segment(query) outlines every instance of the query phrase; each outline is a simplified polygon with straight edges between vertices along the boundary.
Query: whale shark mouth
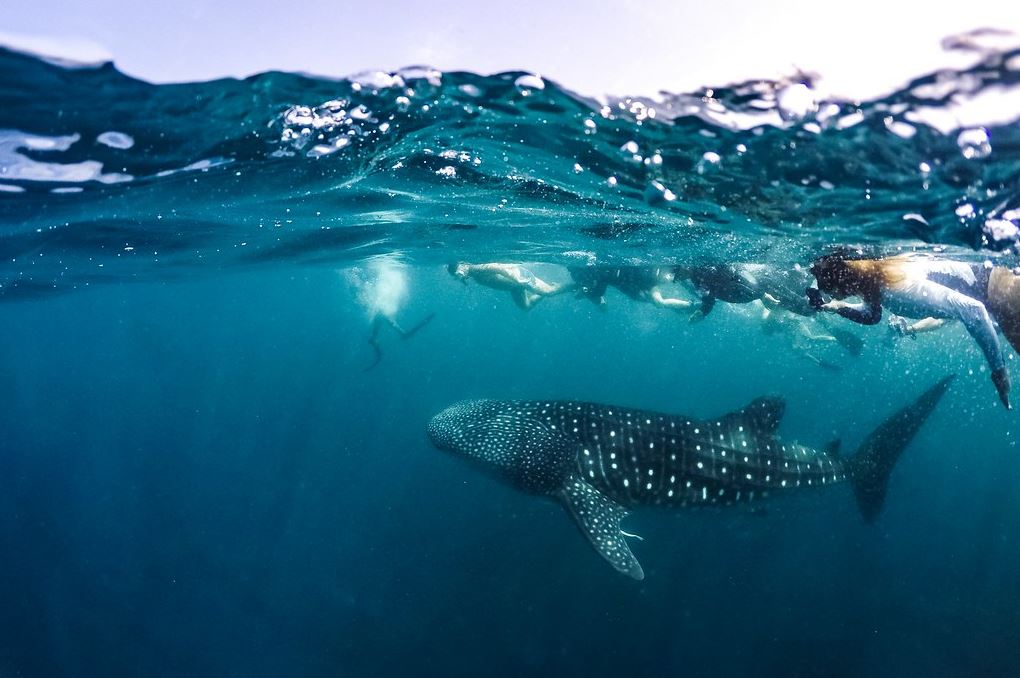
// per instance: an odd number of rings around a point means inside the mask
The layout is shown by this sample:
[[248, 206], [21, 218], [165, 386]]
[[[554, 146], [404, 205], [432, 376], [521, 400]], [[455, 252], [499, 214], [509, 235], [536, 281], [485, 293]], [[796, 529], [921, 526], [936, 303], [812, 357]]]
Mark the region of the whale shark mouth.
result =
[[427, 434], [429, 439], [436, 448], [445, 451], [470, 455], [470, 450], [464, 449], [466, 434], [473, 424], [485, 422], [487, 406], [494, 401], [484, 400], [468, 400], [459, 402], [444, 409], [430, 420], [427, 427]]

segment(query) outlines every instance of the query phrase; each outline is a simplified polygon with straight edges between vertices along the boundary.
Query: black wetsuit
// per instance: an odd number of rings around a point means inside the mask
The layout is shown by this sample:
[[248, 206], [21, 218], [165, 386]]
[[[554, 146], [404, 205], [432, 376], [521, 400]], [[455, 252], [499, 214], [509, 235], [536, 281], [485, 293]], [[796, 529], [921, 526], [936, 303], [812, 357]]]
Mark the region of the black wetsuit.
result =
[[809, 272], [791, 268], [782, 268], [764, 264], [731, 264], [727, 263], [697, 267], [689, 271], [688, 276], [702, 300], [702, 313], [708, 315], [717, 300], [738, 304], [747, 304], [768, 295], [777, 301], [779, 306], [798, 315], [809, 316], [815, 313], [803, 292], [813, 282]]
[[629, 266], [621, 267], [573, 267], [568, 269], [571, 277], [578, 286], [582, 294], [597, 303], [601, 301], [610, 286], [615, 287], [626, 296], [634, 300], [641, 301], [647, 300], [648, 295], [659, 282], [661, 273], [667, 269], [652, 267]]

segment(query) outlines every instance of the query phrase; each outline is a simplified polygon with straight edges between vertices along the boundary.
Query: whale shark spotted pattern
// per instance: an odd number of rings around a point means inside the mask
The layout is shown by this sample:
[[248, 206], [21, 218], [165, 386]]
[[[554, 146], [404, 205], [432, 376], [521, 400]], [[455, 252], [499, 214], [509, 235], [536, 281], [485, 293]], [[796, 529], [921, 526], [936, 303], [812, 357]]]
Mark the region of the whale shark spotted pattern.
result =
[[470, 400], [451, 406], [432, 419], [427, 430], [435, 446], [477, 460], [524, 491], [561, 500], [596, 550], [616, 569], [639, 580], [644, 572], [627, 544], [619, 523], [633, 507], [654, 505], [678, 507], [725, 505], [750, 502], [787, 489], [826, 486], [850, 480], [865, 520], [874, 520], [882, 506], [888, 477], [897, 458], [940, 400], [953, 377], [947, 377], [889, 418], [867, 438], [854, 458], [841, 459], [836, 442], [823, 450], [781, 441], [775, 434], [786, 407], [780, 398], [759, 398], [746, 407], [711, 421], [587, 402]]

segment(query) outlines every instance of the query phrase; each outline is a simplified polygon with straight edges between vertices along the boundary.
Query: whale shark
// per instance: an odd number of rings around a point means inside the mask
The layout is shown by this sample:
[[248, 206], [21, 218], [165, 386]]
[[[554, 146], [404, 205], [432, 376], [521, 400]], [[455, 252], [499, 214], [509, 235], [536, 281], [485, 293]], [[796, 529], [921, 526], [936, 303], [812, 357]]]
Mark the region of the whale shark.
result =
[[430, 419], [427, 436], [437, 448], [469, 458], [526, 493], [553, 498], [563, 504], [596, 551], [618, 571], [640, 581], [645, 573], [626, 541], [621, 522], [635, 508], [645, 506], [675, 507], [726, 506], [759, 501], [773, 494], [850, 483], [864, 521], [873, 522], [881, 511], [893, 466], [942, 398], [954, 376], [947, 376], [884, 421], [863, 441], [854, 457], [842, 458], [837, 440], [821, 449], [781, 440], [776, 433], [785, 411], [784, 399], [762, 396], [743, 408], [709, 420], [589, 402], [554, 401], [472, 400], [454, 404]]

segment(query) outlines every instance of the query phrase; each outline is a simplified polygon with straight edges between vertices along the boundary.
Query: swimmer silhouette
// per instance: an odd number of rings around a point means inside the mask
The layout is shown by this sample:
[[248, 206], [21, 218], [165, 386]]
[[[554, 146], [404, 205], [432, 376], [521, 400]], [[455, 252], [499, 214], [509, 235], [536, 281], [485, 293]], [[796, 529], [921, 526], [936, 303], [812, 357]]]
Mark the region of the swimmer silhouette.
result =
[[372, 320], [371, 332], [368, 341], [374, 352], [373, 362], [363, 370], [367, 372], [375, 368], [381, 361], [383, 354], [379, 341], [379, 334], [383, 326], [389, 326], [403, 339], [409, 339], [420, 330], [431, 322], [436, 313], [430, 313], [420, 322], [408, 329], [402, 328], [392, 316], [378, 315]]
[[516, 305], [524, 310], [529, 310], [542, 298], [559, 294], [573, 287], [569, 284], [552, 284], [535, 275], [530, 269], [521, 264], [495, 262], [476, 264], [458, 262], [450, 264], [447, 268], [452, 276], [466, 285], [469, 278], [481, 285], [499, 290], [508, 291]]
[[430, 314], [420, 322], [408, 329], [404, 329], [397, 321], [397, 316], [409, 296], [409, 270], [398, 254], [388, 254], [367, 260], [363, 266], [354, 267], [342, 273], [355, 289], [359, 304], [367, 311], [371, 324], [371, 328], [368, 341], [373, 351], [373, 361], [364, 371], [373, 370], [380, 362], [383, 354], [380, 341], [380, 335], [383, 327], [388, 325], [403, 339], [409, 339], [430, 322], [435, 314]]
[[568, 269], [578, 291], [579, 296], [587, 298], [602, 308], [606, 307], [605, 295], [609, 287], [614, 287], [630, 299], [680, 311], [688, 309], [694, 305], [691, 301], [665, 294], [660, 286], [674, 283], [676, 278], [674, 269], [670, 267], [624, 266], [587, 266], [585, 267], [572, 267]]

